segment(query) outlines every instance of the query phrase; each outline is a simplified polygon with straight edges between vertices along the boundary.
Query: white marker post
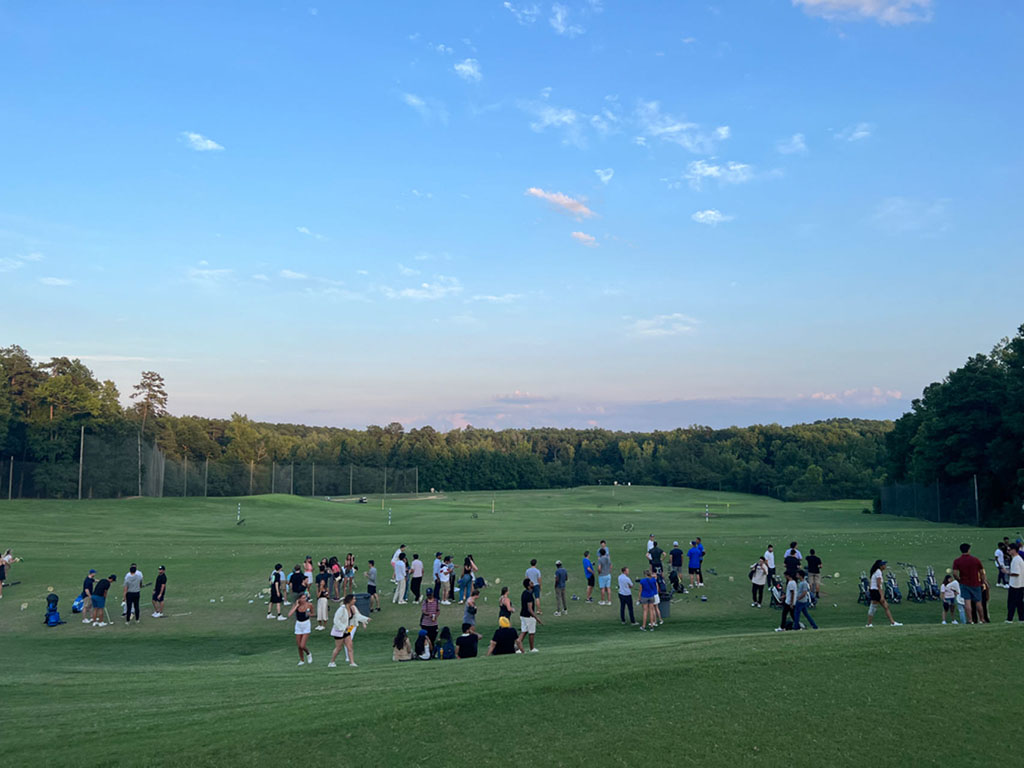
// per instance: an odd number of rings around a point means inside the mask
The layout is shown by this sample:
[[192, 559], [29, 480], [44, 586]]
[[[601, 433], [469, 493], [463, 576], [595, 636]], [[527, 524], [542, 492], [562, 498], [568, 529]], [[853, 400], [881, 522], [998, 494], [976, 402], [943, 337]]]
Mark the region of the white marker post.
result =
[[388, 507], [388, 524], [390, 527], [391, 523], [392, 509]]
[[241, 503], [239, 502], [237, 507], [236, 524], [236, 525], [240, 524], [241, 518]]

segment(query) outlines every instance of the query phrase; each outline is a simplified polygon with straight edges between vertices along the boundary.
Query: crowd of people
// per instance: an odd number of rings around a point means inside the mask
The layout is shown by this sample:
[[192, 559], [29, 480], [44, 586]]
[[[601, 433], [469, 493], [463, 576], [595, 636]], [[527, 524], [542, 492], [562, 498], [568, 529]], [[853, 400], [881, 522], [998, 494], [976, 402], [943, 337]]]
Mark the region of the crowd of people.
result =
[[[141, 597], [143, 588], [153, 586], [151, 598], [153, 609], [151, 616], [155, 618], [163, 618], [167, 584], [166, 567], [160, 564], [158, 574], [154, 582], [144, 583], [143, 572], [132, 562], [122, 580], [122, 597], [120, 614], [124, 619], [126, 625], [131, 623], [133, 614], [136, 625], [141, 621]], [[95, 569], [90, 569], [83, 580], [82, 589], [78, 597], [80, 601], [80, 611], [84, 616], [81, 623], [103, 628], [114, 623], [107, 606], [111, 590], [117, 582], [117, 575], [112, 573], [105, 577], [100, 577]]]

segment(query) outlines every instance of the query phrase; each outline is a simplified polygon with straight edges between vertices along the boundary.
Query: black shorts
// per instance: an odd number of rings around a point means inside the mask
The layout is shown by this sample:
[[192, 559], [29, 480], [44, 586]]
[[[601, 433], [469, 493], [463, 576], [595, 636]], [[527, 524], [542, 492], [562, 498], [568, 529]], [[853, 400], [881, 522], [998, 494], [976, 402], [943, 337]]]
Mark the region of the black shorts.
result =
[[280, 604], [284, 602], [281, 596], [272, 594], [270, 598], [270, 604]]
[[160, 596], [157, 592], [154, 592], [152, 596], [152, 602], [163, 602], [165, 595], [164, 596]]
[[869, 594], [870, 600], [874, 602], [880, 602], [882, 598], [880, 591], [875, 589], [870, 589]]
[[0, 565], [0, 582], [2, 582], [6, 577], [6, 566], [4, 565]]
[[699, 568], [689, 567], [688, 569], [688, 573], [691, 574], [696, 574], [699, 572]]
[[591, 575], [587, 577], [587, 582], [588, 586], [592, 587], [595, 586], [595, 576]]
[[377, 591], [377, 587], [374, 585], [367, 585], [367, 593], [370, 595], [374, 595]]

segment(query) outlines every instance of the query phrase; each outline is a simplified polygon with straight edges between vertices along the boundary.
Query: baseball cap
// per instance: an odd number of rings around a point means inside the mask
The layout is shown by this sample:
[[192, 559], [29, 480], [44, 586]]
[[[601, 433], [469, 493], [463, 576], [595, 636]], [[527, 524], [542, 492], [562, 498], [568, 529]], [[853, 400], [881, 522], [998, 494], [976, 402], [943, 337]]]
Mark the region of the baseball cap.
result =
[[164, 565], [160, 565], [158, 570], [163, 571], [165, 570], [165, 566]]
[[94, 574], [98, 572], [94, 569], [90, 569], [89, 572], [89, 574]]
[[673, 546], [679, 546], [679, 542], [678, 541], [674, 541], [673, 544]]
[[887, 565], [887, 561], [885, 560], [881, 560], [880, 563], [880, 565]]
[[562, 565], [562, 561], [561, 560], [557, 560], [555, 564], [556, 566], [560, 566]]

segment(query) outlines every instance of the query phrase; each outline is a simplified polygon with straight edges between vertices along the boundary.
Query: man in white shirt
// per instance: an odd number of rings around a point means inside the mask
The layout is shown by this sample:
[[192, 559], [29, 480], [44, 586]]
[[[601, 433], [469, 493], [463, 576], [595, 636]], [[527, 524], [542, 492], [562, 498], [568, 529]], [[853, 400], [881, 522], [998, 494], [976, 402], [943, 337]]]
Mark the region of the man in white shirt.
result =
[[393, 569], [393, 573], [392, 580], [397, 582], [397, 577], [395, 572], [396, 568], [395, 567], [400, 555], [405, 551], [406, 545], [402, 543], [395, 551], [392, 557], [390, 562]]
[[775, 558], [773, 545], [769, 544], [763, 556], [768, 567], [768, 575], [769, 579], [775, 575]]
[[1006, 557], [1003, 549], [1003, 545], [1001, 542], [994, 552], [994, 557], [997, 568], [997, 587], [1008, 588]]
[[525, 578], [529, 578], [532, 583], [532, 590], [535, 600], [535, 613], [542, 614], [540, 609], [541, 581], [542, 577], [540, 571], [537, 567], [537, 559], [531, 559], [529, 568], [525, 572]]
[[634, 585], [634, 581], [630, 578], [628, 567], [622, 567], [621, 572], [618, 578], [618, 592], [620, 604], [620, 618], [623, 624], [626, 624], [625, 616], [627, 608], [629, 613], [630, 620], [630, 624], [636, 625], [633, 608], [632, 590]]
[[125, 614], [126, 624], [130, 622], [133, 610], [134, 610], [136, 623], [140, 621], [140, 602], [141, 588], [143, 580], [143, 575], [135, 563], [132, 563], [127, 574], [125, 575], [123, 584], [124, 588], [123, 598], [126, 604]]
[[[393, 597], [393, 603], [398, 604], [405, 604], [406, 574], [407, 574], [406, 565], [403, 555], [405, 553], [399, 553], [394, 562], [394, 573], [396, 586]], [[344, 606], [339, 610], [345, 610]]]
[[655, 538], [653, 532], [649, 537], [647, 544], [647, 553], [654, 547], [656, 543]]
[[1015, 543], [1008, 546], [1011, 557], [1009, 569], [1008, 613], [1006, 623], [1012, 623], [1015, 612], [1018, 618], [1018, 622], [1024, 622], [1024, 559], [1021, 555], [1019, 544]]
[[794, 550], [794, 555], [798, 560], [802, 560], [803, 558], [802, 554], [797, 547], [797, 542], [793, 541], [790, 545], [790, 550]]

